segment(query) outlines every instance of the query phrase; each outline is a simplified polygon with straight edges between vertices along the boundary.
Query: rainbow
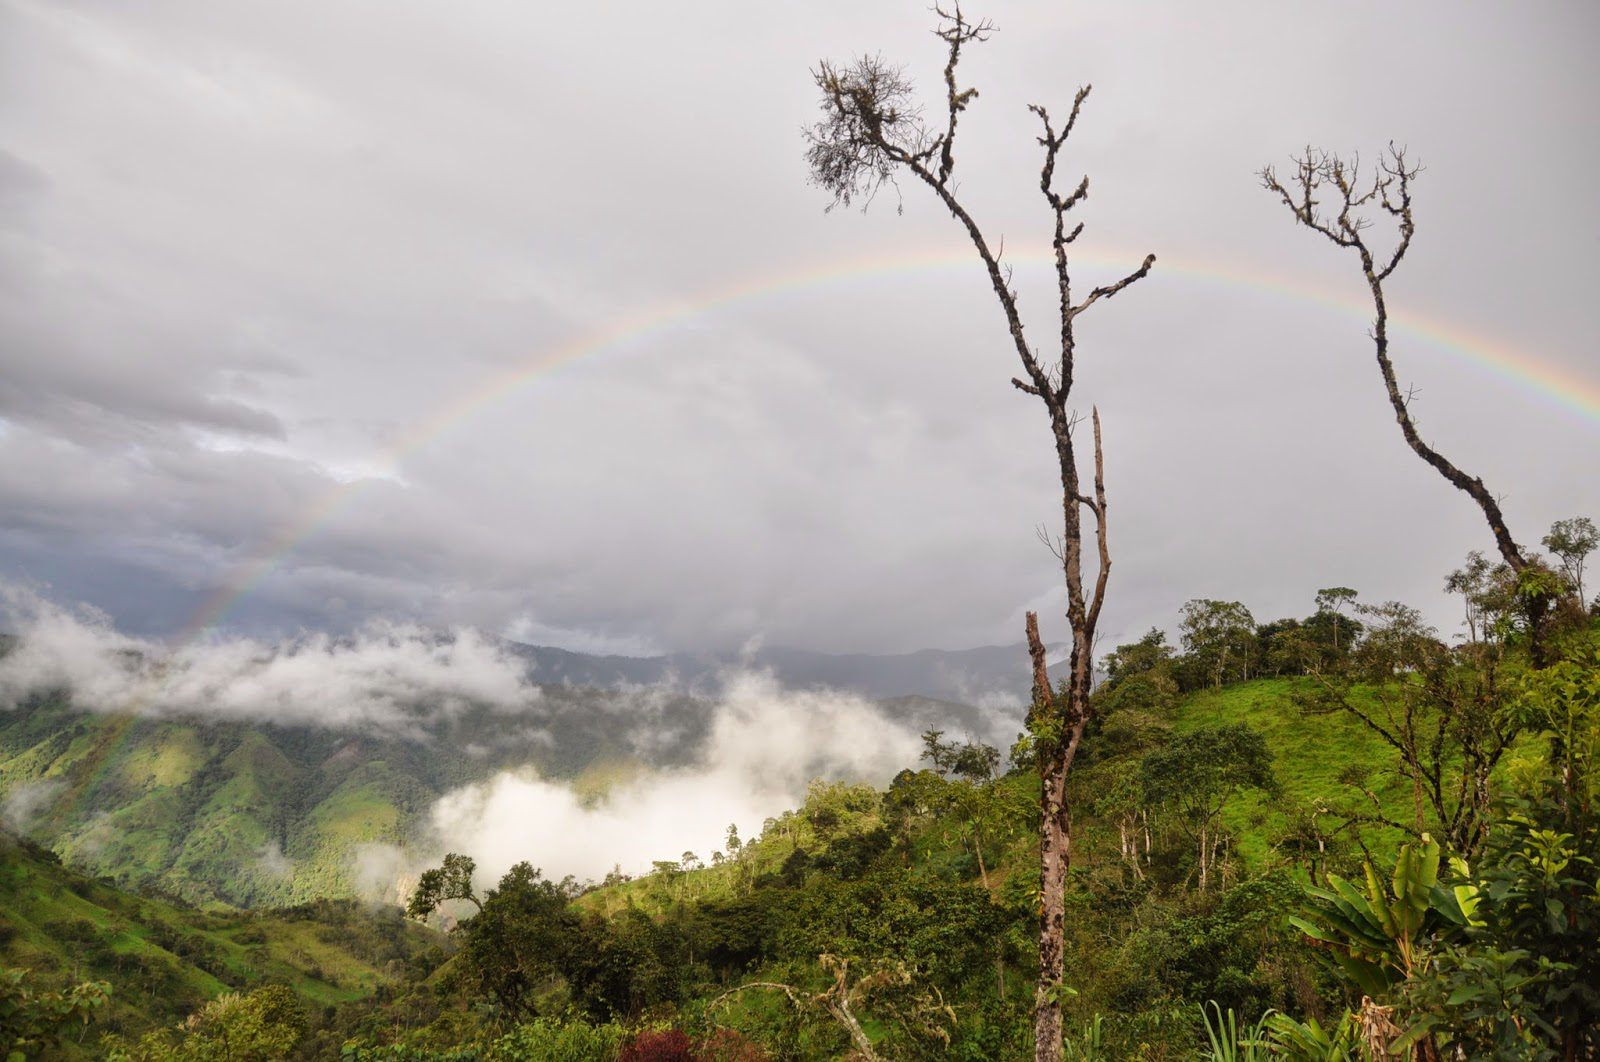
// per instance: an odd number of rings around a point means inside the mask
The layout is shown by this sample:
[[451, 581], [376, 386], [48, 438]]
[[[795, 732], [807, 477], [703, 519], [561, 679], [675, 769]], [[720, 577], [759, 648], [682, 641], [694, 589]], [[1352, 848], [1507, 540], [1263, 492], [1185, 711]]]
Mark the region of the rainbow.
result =
[[[817, 264], [754, 277], [703, 291], [695, 296], [641, 309], [606, 326], [530, 355], [525, 361], [466, 390], [372, 456], [377, 465], [398, 467], [401, 461], [492, 405], [502, 401], [558, 369], [588, 357], [615, 352], [647, 336], [743, 303], [772, 298], [796, 291], [909, 272], [955, 268], [982, 269], [969, 245], [944, 245], [877, 258]], [[1499, 341], [1466, 332], [1439, 319], [1396, 312], [1390, 317], [1398, 332], [1419, 339], [1584, 418], [1600, 423], [1600, 383], [1538, 359]], [[197, 639], [213, 628], [287, 556], [372, 481], [359, 479], [334, 485], [281, 527], [204, 602], [177, 640], [181, 643]], [[1366, 319], [1372, 314], [1364, 292], [1345, 295], [1234, 266], [1161, 255], [1154, 274], [1277, 295]], [[1105, 276], [1118, 276], [1134, 267], [1143, 255], [1088, 250], [1074, 257], [1074, 265], [1105, 269]], [[1007, 262], [1045, 267], [1053, 260], [1045, 247], [1006, 254]]]

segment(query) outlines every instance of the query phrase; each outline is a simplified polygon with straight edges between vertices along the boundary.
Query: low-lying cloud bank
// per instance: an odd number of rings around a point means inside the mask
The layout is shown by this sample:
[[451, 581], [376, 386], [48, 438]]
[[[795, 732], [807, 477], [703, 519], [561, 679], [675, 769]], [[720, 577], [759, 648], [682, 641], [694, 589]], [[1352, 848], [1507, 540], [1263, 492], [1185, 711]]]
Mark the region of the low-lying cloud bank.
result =
[[319, 634], [273, 643], [244, 638], [208, 639], [172, 649], [117, 632], [105, 615], [87, 607], [68, 608], [27, 589], [0, 585], [0, 616], [18, 641], [0, 660], [0, 708], [11, 708], [33, 695], [66, 690], [76, 706], [93, 711], [132, 711], [148, 715], [197, 715], [212, 719], [348, 728], [368, 726], [405, 729], [454, 714], [473, 704], [514, 712], [538, 699], [540, 692], [527, 675], [526, 664], [475, 630], [462, 628], [443, 633], [408, 625], [373, 624], [346, 638]]
[[901, 768], [916, 764], [922, 743], [911, 727], [888, 718], [867, 699], [832, 691], [783, 691], [768, 673], [735, 672], [725, 675], [701, 761], [688, 768], [649, 771], [611, 788], [603, 798], [588, 804], [571, 789], [525, 772], [506, 772], [446, 794], [432, 809], [431, 820], [439, 849], [465, 852], [475, 857], [486, 880], [492, 880], [516, 862], [527, 860], [554, 877], [601, 878], [616, 865], [633, 874], [648, 869], [652, 860], [677, 858], [691, 850], [703, 861], [722, 846], [727, 826], [734, 823], [746, 838], [758, 831], [763, 821], [801, 803], [810, 780], [820, 778], [884, 783]]
[[[363, 847], [355, 871], [364, 891], [376, 898], [402, 899], [419, 871], [450, 850], [473, 855], [487, 885], [518, 861], [530, 861], [551, 876], [598, 880], [616, 866], [634, 875], [691, 850], [704, 860], [723, 845], [729, 823], [750, 838], [766, 819], [800, 805], [813, 778], [885, 784], [899, 769], [918, 763], [924, 725], [953, 725], [837, 689], [785, 689], [769, 670], [734, 666], [688, 693], [676, 682], [593, 691], [553, 689], [542, 694], [525, 660], [478, 632], [464, 628], [442, 634], [415, 627], [377, 624], [343, 639], [316, 634], [277, 644], [242, 638], [209, 640], [172, 649], [122, 634], [100, 612], [62, 606], [28, 590], [0, 586], [0, 616], [17, 640], [0, 659], [0, 711], [43, 693], [62, 691], [85, 710], [350, 729], [444, 740], [442, 724], [475, 705], [521, 716], [502, 728], [507, 734], [529, 728], [543, 739], [569, 713], [608, 730], [633, 757], [632, 771], [595, 797], [526, 769], [499, 770], [439, 798], [412, 843], [403, 848], [374, 844]], [[47, 785], [8, 793], [0, 817], [24, 825], [55, 795]], [[275, 876], [293, 875], [295, 866], [276, 845], [262, 850], [260, 869]], [[1009, 722], [1004, 707], [977, 713], [993, 741]]]

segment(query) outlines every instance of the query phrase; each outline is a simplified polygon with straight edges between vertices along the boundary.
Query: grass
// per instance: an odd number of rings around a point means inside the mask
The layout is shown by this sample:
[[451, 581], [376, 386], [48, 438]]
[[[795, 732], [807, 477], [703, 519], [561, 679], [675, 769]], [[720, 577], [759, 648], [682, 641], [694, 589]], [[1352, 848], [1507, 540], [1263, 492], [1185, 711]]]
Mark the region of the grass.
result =
[[[1261, 732], [1274, 756], [1274, 771], [1281, 789], [1277, 794], [1245, 792], [1234, 799], [1224, 813], [1225, 823], [1239, 839], [1239, 854], [1255, 865], [1269, 858], [1273, 840], [1284, 835], [1294, 813], [1308, 813], [1318, 806], [1366, 814], [1376, 810], [1362, 789], [1372, 792], [1387, 817], [1404, 819], [1411, 806], [1411, 786], [1398, 769], [1395, 751], [1351, 713], [1337, 709], [1308, 715], [1302, 705], [1316, 687], [1312, 678], [1266, 678], [1194, 693], [1180, 706], [1173, 730], [1180, 733], [1206, 726], [1241, 723]], [[1375, 851], [1388, 850], [1400, 841], [1397, 830], [1371, 825], [1362, 831]]]

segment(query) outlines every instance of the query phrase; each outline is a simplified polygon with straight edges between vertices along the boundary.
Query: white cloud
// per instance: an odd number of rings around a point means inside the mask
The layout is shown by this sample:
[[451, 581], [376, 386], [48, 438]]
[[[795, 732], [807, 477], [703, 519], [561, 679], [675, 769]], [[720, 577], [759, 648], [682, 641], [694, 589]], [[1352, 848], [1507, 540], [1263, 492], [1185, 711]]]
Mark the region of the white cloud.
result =
[[885, 783], [896, 771], [917, 762], [922, 744], [911, 728], [885, 718], [870, 701], [830, 690], [784, 691], [766, 672], [736, 672], [725, 675], [704, 753], [696, 765], [684, 769], [648, 771], [612, 788], [603, 798], [588, 804], [569, 787], [542, 779], [532, 772], [506, 772], [446, 794], [433, 808], [432, 821], [439, 849], [463, 852], [476, 858], [485, 881], [493, 881], [513, 863], [526, 860], [554, 877], [600, 878], [616, 864], [632, 874], [647, 869], [653, 859], [677, 859], [686, 850], [705, 858], [721, 846], [727, 825], [734, 823], [746, 837], [758, 831], [763, 821], [802, 802], [808, 782], [816, 777]]
[[12, 707], [32, 694], [68, 690], [76, 706], [93, 711], [133, 711], [150, 715], [198, 714], [206, 717], [334, 727], [381, 726], [405, 729], [459, 712], [472, 703], [515, 712], [537, 700], [540, 691], [528, 680], [525, 664], [474, 629], [458, 629], [442, 634], [413, 626], [375, 623], [344, 639], [320, 633], [278, 643], [239, 638], [209, 640], [171, 649], [119, 633], [104, 615], [88, 607], [67, 608], [27, 589], [0, 585], [0, 606], [19, 641], [0, 661], [0, 706]]
[[64, 784], [60, 779], [42, 779], [36, 781], [20, 783], [9, 788], [0, 800], [0, 823], [18, 833], [26, 833], [35, 819], [51, 805]]
[[287, 881], [292, 879], [295, 869], [295, 862], [284, 853], [280, 842], [276, 839], [269, 839], [262, 847], [258, 856], [258, 866], [263, 873], [276, 881]]

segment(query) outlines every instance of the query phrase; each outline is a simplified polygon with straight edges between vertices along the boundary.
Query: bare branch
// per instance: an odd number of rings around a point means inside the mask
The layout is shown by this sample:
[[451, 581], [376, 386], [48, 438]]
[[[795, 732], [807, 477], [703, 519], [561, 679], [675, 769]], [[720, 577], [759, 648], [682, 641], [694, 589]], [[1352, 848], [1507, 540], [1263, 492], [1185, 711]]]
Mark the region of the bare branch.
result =
[[1036, 527], [1036, 536], [1049, 552], [1059, 560], [1065, 560], [1064, 545], [1058, 536], [1053, 539], [1042, 523]]
[[1109, 551], [1108, 538], [1107, 505], [1104, 478], [1104, 470], [1101, 422], [1097, 407], [1092, 407], [1092, 416], [1094, 447], [1094, 499], [1090, 506], [1096, 517], [1096, 536], [1099, 564], [1095, 587], [1088, 610], [1088, 624], [1095, 630], [1104, 599], [1112, 562]]
[[[1397, 148], [1391, 140], [1389, 147], [1389, 156], [1380, 164], [1386, 177], [1381, 184], [1381, 204], [1384, 210], [1397, 219], [1399, 238], [1387, 264], [1378, 274], [1378, 281], [1386, 279], [1396, 268], [1408, 250], [1415, 232], [1415, 225], [1411, 202], [1410, 181], [1422, 171], [1420, 165], [1408, 166], [1405, 147]], [[1391, 196], [1390, 187], [1395, 187], [1395, 194]]]
[[949, 12], [937, 4], [934, 9], [942, 22], [934, 33], [948, 45], [948, 57], [944, 72], [947, 95], [947, 129], [937, 140], [940, 158], [937, 180], [940, 187], [947, 183], [955, 163], [953, 151], [959, 115], [978, 94], [975, 88], [959, 90], [955, 78], [961, 50], [966, 43], [986, 41], [995, 28], [986, 20], [975, 24], [965, 21], [958, 1]]
[[1155, 254], [1149, 254], [1137, 270], [1112, 285], [1095, 288], [1084, 302], [1071, 310], [1071, 316], [1075, 317], [1089, 308], [1092, 304], [1100, 299], [1113, 297], [1128, 286], [1147, 276], [1156, 259]]
[[1055, 698], [1049, 679], [1046, 649], [1040, 637], [1036, 612], [1027, 612], [1025, 618], [1025, 632], [1032, 666], [1033, 684], [1033, 701], [1029, 714], [1030, 720], [1042, 717], [1047, 718], [1056, 712]]
[[[1478, 477], [1469, 476], [1422, 439], [1409, 409], [1415, 390], [1402, 394], [1389, 353], [1386, 296], [1383, 285], [1403, 259], [1416, 232], [1410, 183], [1423, 169], [1408, 159], [1406, 149], [1391, 142], [1368, 184], [1361, 181], [1359, 157], [1347, 162], [1331, 152], [1309, 147], [1295, 162], [1295, 178], [1287, 187], [1269, 166], [1261, 171], [1262, 184], [1288, 206], [1296, 221], [1357, 254], [1376, 314], [1370, 334], [1389, 401], [1408, 447], [1452, 484], [1472, 498], [1484, 515], [1503, 558], [1514, 571], [1522, 571], [1529, 563], [1507, 529], [1499, 503]], [[1395, 220], [1397, 240], [1381, 266], [1363, 234], [1372, 224], [1363, 211], [1374, 207]], [[1332, 214], [1322, 208], [1322, 197], [1332, 197], [1336, 208]]]

